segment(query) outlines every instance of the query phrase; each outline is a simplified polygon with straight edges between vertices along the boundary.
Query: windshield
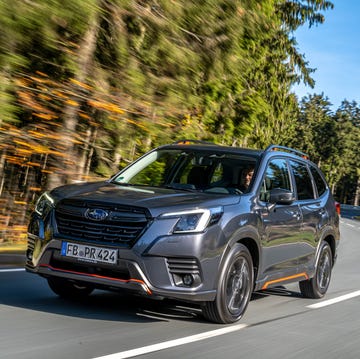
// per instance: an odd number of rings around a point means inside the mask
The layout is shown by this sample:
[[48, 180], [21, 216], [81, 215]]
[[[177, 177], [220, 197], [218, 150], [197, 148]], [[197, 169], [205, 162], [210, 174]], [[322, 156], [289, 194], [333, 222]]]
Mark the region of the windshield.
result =
[[203, 191], [206, 192], [219, 193], [240, 194], [247, 191], [251, 184], [251, 180], [256, 164], [256, 159], [248, 156], [200, 151], [160, 149], [151, 152], [141, 158], [114, 177], [113, 182], [121, 184], [144, 186], [173, 188], [181, 190]]

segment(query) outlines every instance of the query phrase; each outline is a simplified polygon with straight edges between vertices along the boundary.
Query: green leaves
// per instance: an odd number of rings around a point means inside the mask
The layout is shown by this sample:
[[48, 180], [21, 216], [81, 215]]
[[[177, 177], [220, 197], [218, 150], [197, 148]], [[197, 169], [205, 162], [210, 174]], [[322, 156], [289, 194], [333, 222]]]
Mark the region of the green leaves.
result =
[[314, 94], [302, 99], [299, 119], [297, 123], [297, 136], [291, 145], [309, 154], [311, 160], [319, 165], [325, 174], [332, 188], [338, 199], [343, 203], [351, 201], [356, 191], [356, 184], [359, 178], [358, 173], [359, 166], [358, 159], [360, 155], [360, 130], [358, 125], [360, 117], [360, 109], [356, 102], [349, 102], [345, 100], [335, 114], [331, 110], [331, 104], [323, 94], [319, 95]]
[[[13, 0], [0, 2], [0, 123], [13, 122], [18, 127], [3, 126], [0, 132], [3, 153], [0, 175], [5, 187], [17, 198], [34, 198], [34, 188], [49, 187], [74, 179], [87, 179], [94, 173], [107, 176], [154, 146], [182, 138], [207, 139], [218, 143], [261, 148], [273, 143], [291, 145], [310, 153], [313, 159], [321, 164], [334, 186], [348, 174], [353, 183], [359, 175], [355, 170], [349, 170], [358, 154], [359, 110], [356, 103], [344, 103], [335, 116], [330, 110], [330, 105], [323, 95], [305, 98], [300, 106], [291, 90], [292, 84], [302, 81], [312, 87], [312, 70], [298, 50], [293, 31], [300, 26], [322, 24], [325, 12], [334, 6], [329, 1], [317, 0], [201, 0], [197, 1], [179, 0], [37, 0], [31, 1]], [[19, 190], [14, 173], [26, 173], [26, 183]], [[12, 140], [24, 137], [31, 144], [29, 148]]]
[[334, 6], [332, 2], [324, 0], [297, 0], [291, 1], [285, 0], [287, 1], [280, 1], [278, 4], [278, 12], [283, 21], [289, 28], [289, 30], [293, 31], [307, 22], [309, 23], [309, 27], [323, 23], [325, 20], [324, 14], [320, 12], [326, 10], [333, 9]]

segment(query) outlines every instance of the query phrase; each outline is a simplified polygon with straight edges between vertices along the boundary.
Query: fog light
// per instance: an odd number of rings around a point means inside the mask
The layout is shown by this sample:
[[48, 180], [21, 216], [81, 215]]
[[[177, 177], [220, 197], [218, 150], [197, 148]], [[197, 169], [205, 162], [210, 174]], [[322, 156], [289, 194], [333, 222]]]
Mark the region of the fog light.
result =
[[190, 274], [185, 274], [183, 277], [183, 282], [185, 286], [192, 286], [192, 285], [194, 281], [193, 276]]

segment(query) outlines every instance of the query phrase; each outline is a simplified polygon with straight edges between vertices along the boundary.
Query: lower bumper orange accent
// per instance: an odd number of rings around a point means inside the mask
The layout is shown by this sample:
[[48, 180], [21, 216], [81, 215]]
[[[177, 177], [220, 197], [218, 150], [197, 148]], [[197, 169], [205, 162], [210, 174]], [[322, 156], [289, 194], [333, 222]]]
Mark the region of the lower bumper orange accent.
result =
[[308, 274], [304, 272], [302, 273], [301, 273], [290, 276], [280, 278], [266, 282], [261, 289], [264, 290], [268, 288], [268, 286], [278, 283], [284, 282], [290, 280], [298, 278], [303, 278], [303, 280], [308, 280], [309, 278]]
[[104, 276], [96, 274], [85, 273], [85, 272], [67, 270], [50, 266], [52, 265], [41, 264], [40, 267], [44, 267], [49, 269], [53, 271], [62, 272], [66, 273], [73, 274], [90, 277], [115, 281], [125, 283], [136, 283], [140, 285], [144, 290], [147, 294], [151, 295], [152, 293], [151, 291], [144, 281], [137, 279], [133, 278], [127, 279], [122, 279], [111, 277]]

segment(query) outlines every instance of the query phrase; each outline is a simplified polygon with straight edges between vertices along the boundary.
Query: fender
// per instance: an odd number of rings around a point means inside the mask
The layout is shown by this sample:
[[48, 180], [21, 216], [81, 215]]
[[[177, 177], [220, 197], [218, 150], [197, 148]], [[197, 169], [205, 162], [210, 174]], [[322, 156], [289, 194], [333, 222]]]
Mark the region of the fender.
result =
[[[252, 225], [247, 225], [239, 228], [233, 234], [227, 244], [221, 256], [218, 269], [217, 276], [215, 283], [218, 283], [219, 277], [221, 270], [227, 261], [228, 255], [233, 247], [238, 243], [242, 243], [247, 246], [254, 260], [254, 248], [256, 248], [256, 253], [255, 257], [257, 258], [257, 262], [253, 262], [254, 269], [258, 267], [258, 264], [261, 260], [260, 241], [261, 237], [256, 227]], [[246, 242], [250, 240], [254, 244], [250, 249]], [[257, 273], [254, 273], [254, 284], [256, 281]]]
[[315, 259], [313, 268], [309, 269], [311, 270], [311, 277], [314, 275], [315, 269], [317, 265], [319, 257], [319, 253], [321, 244], [327, 237], [331, 240], [327, 240], [331, 248], [333, 256], [333, 261], [332, 265], [334, 266], [336, 259], [336, 248], [338, 244], [339, 236], [333, 229], [331, 226], [327, 225], [323, 230], [319, 238], [319, 240], [317, 246], [315, 255]]

